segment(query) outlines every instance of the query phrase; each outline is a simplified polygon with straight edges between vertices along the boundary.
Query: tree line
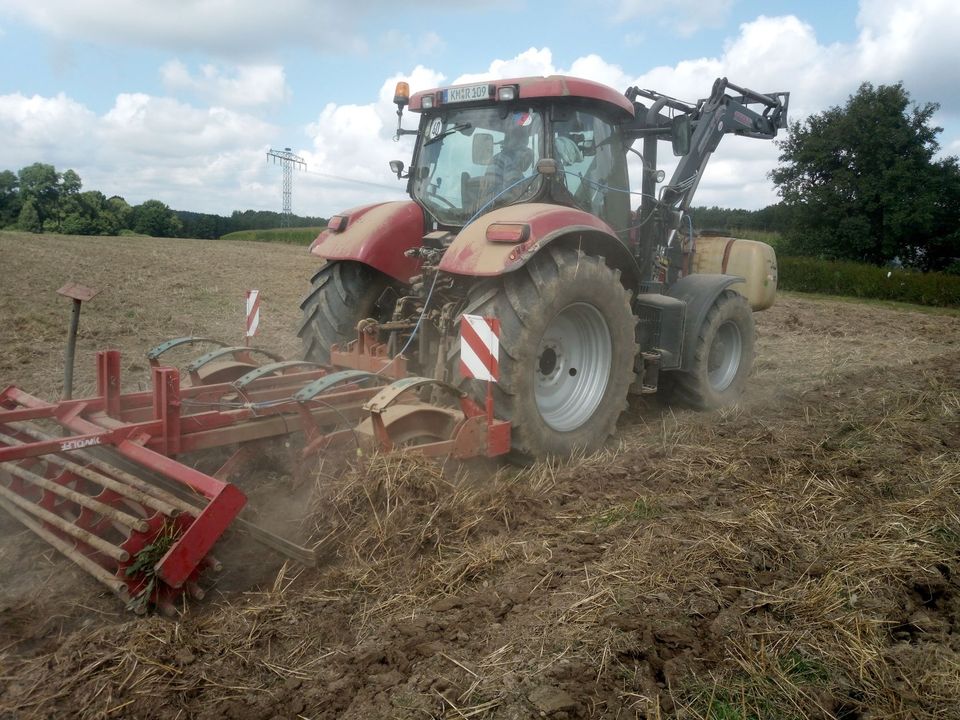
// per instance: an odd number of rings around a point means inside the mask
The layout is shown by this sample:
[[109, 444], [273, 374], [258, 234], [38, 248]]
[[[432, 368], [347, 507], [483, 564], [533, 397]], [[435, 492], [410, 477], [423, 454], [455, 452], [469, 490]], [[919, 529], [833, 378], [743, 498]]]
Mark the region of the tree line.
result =
[[[83, 191], [81, 177], [72, 168], [59, 173], [53, 165], [38, 162], [14, 172], [10, 170], [0, 171], [0, 229], [17, 230], [34, 233], [51, 232], [81, 235], [118, 235], [130, 233], [164, 237], [214, 238], [234, 231], [280, 227], [282, 218], [280, 213], [265, 211], [235, 211], [229, 216], [173, 210], [164, 203], [154, 199], [132, 206], [120, 195], [108, 197], [98, 190]], [[294, 216], [288, 220], [291, 227], [315, 227], [327, 224], [324, 218]]]

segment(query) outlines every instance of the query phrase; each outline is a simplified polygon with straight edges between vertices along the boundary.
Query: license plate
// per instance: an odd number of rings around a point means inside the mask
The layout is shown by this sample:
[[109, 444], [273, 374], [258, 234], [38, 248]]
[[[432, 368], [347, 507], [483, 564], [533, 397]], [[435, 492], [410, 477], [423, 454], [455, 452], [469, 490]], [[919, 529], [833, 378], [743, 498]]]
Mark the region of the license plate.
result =
[[456, 103], [483, 100], [489, 99], [489, 83], [467, 86], [450, 88], [443, 91], [443, 103]]

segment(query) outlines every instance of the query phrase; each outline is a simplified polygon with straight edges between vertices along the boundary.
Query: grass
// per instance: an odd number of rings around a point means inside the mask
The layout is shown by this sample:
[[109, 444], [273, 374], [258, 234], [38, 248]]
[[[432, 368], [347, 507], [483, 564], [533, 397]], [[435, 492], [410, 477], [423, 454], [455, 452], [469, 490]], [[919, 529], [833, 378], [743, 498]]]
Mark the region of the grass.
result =
[[818, 300], [833, 301], [859, 305], [866, 305], [891, 310], [907, 312], [917, 312], [929, 315], [960, 317], [960, 308], [939, 306], [923, 305], [899, 301], [818, 293], [789, 290], [778, 290], [778, 297], [808, 298]]
[[638, 521], [656, 517], [660, 512], [658, 508], [652, 505], [645, 498], [638, 498], [631, 504], [619, 504], [592, 517], [592, 523], [595, 529], [606, 528], [627, 521]]
[[242, 241], [251, 241], [273, 243], [283, 243], [301, 245], [309, 245], [326, 226], [298, 228], [284, 228], [237, 231], [221, 236], [219, 240]]

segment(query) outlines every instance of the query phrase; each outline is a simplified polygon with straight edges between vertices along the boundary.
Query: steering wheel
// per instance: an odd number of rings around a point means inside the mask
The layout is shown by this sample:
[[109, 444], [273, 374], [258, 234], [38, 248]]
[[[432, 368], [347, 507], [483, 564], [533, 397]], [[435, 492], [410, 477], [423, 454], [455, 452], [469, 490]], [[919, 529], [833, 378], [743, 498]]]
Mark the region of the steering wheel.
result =
[[583, 155], [581, 150], [577, 144], [569, 138], [562, 136], [557, 136], [554, 140], [555, 153], [563, 165], [574, 165], [583, 161]]
[[434, 190], [429, 190], [428, 188], [427, 197], [434, 198], [440, 201], [450, 208], [459, 210], [458, 206], [444, 196], [440, 195]]

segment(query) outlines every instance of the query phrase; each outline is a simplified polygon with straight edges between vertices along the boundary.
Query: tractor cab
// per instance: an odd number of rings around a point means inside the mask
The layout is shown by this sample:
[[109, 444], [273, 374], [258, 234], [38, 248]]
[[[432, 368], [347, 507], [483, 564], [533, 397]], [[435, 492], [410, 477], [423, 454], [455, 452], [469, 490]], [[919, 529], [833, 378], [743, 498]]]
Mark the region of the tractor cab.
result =
[[[622, 95], [600, 84], [578, 78], [557, 77], [513, 79], [418, 92], [409, 99], [410, 110], [421, 113], [416, 147], [408, 177], [408, 191], [439, 227], [460, 228], [491, 210], [518, 203], [543, 202], [579, 208], [605, 221], [613, 229], [629, 227], [629, 183], [620, 124], [633, 118], [633, 105]], [[395, 98], [399, 116], [407, 102], [402, 87]], [[394, 162], [395, 169], [402, 173], [402, 164]]]

